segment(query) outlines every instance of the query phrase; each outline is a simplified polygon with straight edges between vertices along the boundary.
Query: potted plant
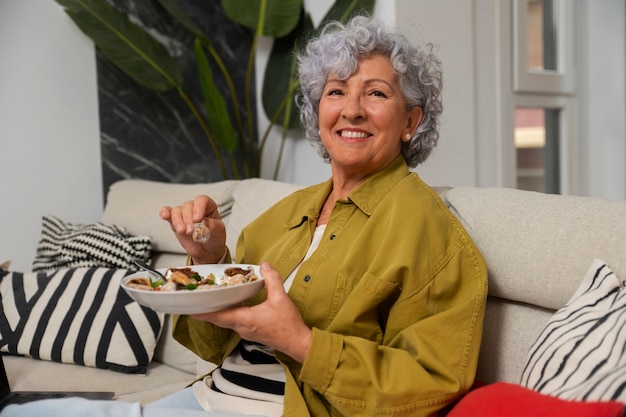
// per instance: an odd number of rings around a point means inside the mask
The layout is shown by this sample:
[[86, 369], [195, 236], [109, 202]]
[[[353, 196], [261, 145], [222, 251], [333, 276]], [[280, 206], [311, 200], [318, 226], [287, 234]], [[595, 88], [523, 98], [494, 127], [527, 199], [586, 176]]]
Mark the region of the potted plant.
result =
[[[309, 35], [317, 30], [304, 7], [303, 0], [221, 0], [221, 5], [230, 20], [254, 31], [247, 65], [244, 85], [235, 85], [224, 62], [217, 52], [210, 35], [202, 31], [177, 0], [155, 0], [192, 35], [194, 40], [193, 50], [203, 99], [200, 103], [194, 101], [184, 86], [183, 72], [165, 47], [148, 31], [104, 0], [56, 0], [81, 30], [94, 41], [95, 45], [115, 66], [144, 87], [159, 92], [175, 90], [191, 111], [210, 145], [225, 179], [255, 177], [260, 176], [260, 162], [271, 127], [275, 125], [282, 126], [284, 134], [280, 143], [284, 143], [287, 130], [298, 126], [298, 120], [293, 107], [293, 99], [297, 86], [295, 78], [295, 52]], [[253, 103], [248, 93], [244, 104], [238, 103], [237, 88], [248, 92], [254, 75], [254, 64], [258, 39], [264, 36], [273, 38], [273, 45], [262, 86], [263, 109], [270, 122], [268, 129], [258, 139], [252, 116]], [[336, 0], [319, 26], [330, 20], [345, 21], [356, 13], [371, 13], [376, 0]], [[227, 95], [220, 91], [216, 82], [218, 77], [224, 80], [229, 89]], [[238, 164], [235, 155], [241, 158]], [[216, 74], [212, 68], [219, 68]], [[280, 165], [279, 156], [276, 168]]]

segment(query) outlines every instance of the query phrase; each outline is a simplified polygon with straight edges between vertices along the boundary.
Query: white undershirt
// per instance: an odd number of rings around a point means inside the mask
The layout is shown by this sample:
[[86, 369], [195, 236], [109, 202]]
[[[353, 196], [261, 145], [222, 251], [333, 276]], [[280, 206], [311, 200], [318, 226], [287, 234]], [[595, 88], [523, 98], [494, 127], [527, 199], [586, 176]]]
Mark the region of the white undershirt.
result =
[[304, 258], [296, 267], [284, 282], [284, 287], [286, 292], [288, 292], [298, 271], [301, 264], [305, 261], [309, 259], [312, 254], [318, 247], [322, 239], [326, 226], [325, 224], [316, 227], [311, 244]]
[[[193, 384], [193, 389], [197, 399], [204, 409], [208, 411], [217, 411], [221, 412], [261, 414], [267, 416], [281, 416], [283, 412], [283, 396], [271, 394], [262, 393], [225, 381], [219, 368], [210, 376]], [[235, 350], [226, 360], [224, 364], [224, 369], [236, 367], [238, 372], [257, 376], [274, 381], [285, 381], [284, 369], [281, 364], [261, 365], [251, 364], [243, 359], [239, 350]], [[318, 247], [323, 237], [326, 225], [319, 225], [315, 230], [311, 244], [305, 256], [284, 282], [285, 291], [288, 292], [302, 263], [308, 259]], [[211, 388], [213, 380], [223, 392], [217, 392]], [[264, 346], [258, 346], [258, 349], [269, 349]], [[253, 344], [249, 344], [254, 348]]]

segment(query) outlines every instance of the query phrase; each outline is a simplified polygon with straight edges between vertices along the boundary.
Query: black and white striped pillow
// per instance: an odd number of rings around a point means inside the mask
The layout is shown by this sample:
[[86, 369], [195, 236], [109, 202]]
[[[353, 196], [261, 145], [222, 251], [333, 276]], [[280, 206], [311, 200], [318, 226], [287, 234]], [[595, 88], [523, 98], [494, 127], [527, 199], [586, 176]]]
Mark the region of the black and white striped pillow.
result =
[[97, 268], [78, 268], [74, 269], [62, 269], [53, 273], [25, 273], [0, 271], [0, 293], [2, 308], [0, 315], [0, 352], [22, 355], [38, 359], [108, 369], [121, 372], [145, 374], [152, 358], [163, 323], [164, 315], [141, 306], [132, 300], [120, 286], [120, 280], [133, 271], [121, 269]]
[[563, 399], [595, 401], [604, 400], [614, 400], [626, 402], [626, 289], [623, 283], [602, 260], [594, 260], [576, 292], [565, 306], [556, 312], [529, 351], [528, 359], [521, 380], [521, 385], [539, 392], [559, 397]]
[[42, 231], [35, 258], [32, 267], [32, 272], [49, 272], [64, 268], [92, 267], [133, 268], [135, 260], [149, 261], [152, 247], [150, 236], [134, 236], [126, 232], [124, 228], [114, 225], [109, 225], [99, 222], [80, 224], [74, 224], [66, 222], [54, 216], [47, 215], [42, 217]]

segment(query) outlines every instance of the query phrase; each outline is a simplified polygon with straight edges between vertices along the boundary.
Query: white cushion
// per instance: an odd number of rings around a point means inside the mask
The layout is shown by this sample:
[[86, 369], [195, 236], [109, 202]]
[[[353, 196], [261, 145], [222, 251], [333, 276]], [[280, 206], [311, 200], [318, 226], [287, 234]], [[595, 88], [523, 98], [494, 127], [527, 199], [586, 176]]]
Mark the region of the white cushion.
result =
[[280, 200], [292, 193], [304, 187], [295, 184], [256, 178], [242, 180], [233, 192], [234, 203], [230, 217], [226, 220], [227, 234], [227, 243], [234, 260], [237, 240], [243, 228], [265, 211]]
[[77, 268], [73, 269], [61, 269], [53, 273], [25, 273], [0, 271], [0, 351], [8, 353], [28, 356], [37, 359], [95, 367], [129, 373], [145, 373], [154, 353], [165, 315], [141, 306], [133, 301], [120, 286], [120, 280], [133, 271], [115, 268]]
[[595, 260], [590, 267], [576, 292], [566, 306], [555, 313], [530, 350], [521, 381], [521, 385], [542, 393], [570, 400], [602, 401], [615, 400], [626, 403], [626, 356], [623, 351], [626, 344], [626, 289], [621, 281], [603, 261]]
[[181, 184], [165, 183], [143, 180], [123, 180], [113, 184], [108, 192], [106, 205], [103, 216], [103, 223], [113, 224], [125, 227], [128, 232], [134, 235], [146, 235], [151, 237], [154, 251], [165, 252], [182, 253], [183, 250], [168, 224], [159, 217], [159, 210], [166, 205], [179, 205], [201, 194], [207, 194], [217, 202], [221, 216], [228, 217], [232, 204], [232, 193], [238, 181], [230, 180], [204, 184]]

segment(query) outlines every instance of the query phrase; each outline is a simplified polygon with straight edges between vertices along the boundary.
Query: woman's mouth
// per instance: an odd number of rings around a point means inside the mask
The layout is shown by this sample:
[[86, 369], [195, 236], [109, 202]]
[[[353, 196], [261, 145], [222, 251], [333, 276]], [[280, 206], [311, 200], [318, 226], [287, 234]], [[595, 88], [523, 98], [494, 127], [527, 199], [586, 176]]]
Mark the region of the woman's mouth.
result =
[[340, 137], [354, 139], [366, 138], [370, 136], [370, 134], [366, 132], [360, 131], [340, 130], [338, 133]]

